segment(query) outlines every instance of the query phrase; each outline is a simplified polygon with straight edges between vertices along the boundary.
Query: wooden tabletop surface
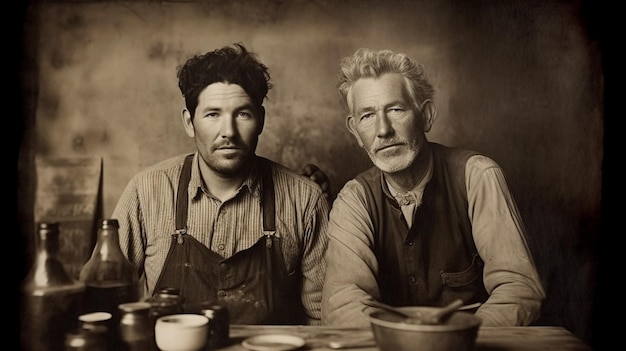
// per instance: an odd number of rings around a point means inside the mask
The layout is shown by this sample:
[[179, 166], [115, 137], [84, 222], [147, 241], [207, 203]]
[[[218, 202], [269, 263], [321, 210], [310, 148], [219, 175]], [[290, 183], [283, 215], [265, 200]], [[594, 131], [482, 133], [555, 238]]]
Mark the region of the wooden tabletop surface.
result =
[[[503, 328], [481, 327], [478, 334], [476, 351], [539, 351], [543, 350], [556, 351], [589, 351], [593, 350], [587, 344], [562, 327], [550, 326], [533, 326], [529, 327], [507, 327]], [[230, 330], [231, 345], [218, 349], [222, 351], [248, 351], [241, 343], [247, 338], [258, 335], [272, 334], [291, 335], [298, 336], [305, 340], [306, 344], [300, 350], [315, 351], [328, 351], [335, 350], [328, 345], [332, 342], [354, 340], [373, 339], [371, 328], [340, 328], [317, 326], [283, 326], [231, 325]], [[375, 342], [371, 342], [369, 346], [350, 348], [345, 350], [362, 351], [380, 351]]]

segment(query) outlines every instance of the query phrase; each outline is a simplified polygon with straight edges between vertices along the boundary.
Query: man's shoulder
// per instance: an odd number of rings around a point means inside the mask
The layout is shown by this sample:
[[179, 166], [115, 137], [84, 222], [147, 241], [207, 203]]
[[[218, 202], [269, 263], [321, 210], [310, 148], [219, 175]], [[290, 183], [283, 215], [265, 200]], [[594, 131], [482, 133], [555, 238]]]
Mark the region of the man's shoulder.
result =
[[380, 180], [382, 176], [382, 171], [378, 168], [376, 166], [372, 166], [372, 167], [366, 169], [357, 174], [352, 180], [361, 183], [365, 182], [369, 183], [374, 182], [380, 182]]
[[157, 162], [149, 166], [138, 172], [135, 176], [135, 178], [149, 178], [161, 175], [164, 176], [168, 176], [168, 177], [173, 175], [178, 176], [183, 165], [185, 158], [190, 154], [180, 154]]
[[271, 167], [277, 191], [283, 191], [280, 189], [289, 189], [289, 193], [294, 193], [297, 191], [301, 193], [306, 192], [313, 193], [322, 192], [321, 187], [317, 183], [306, 176], [302, 175], [290, 168], [276, 161], [265, 159]]
[[434, 155], [441, 155], [449, 158], [453, 158], [463, 157], [468, 158], [474, 155], [481, 154], [481, 153], [475, 150], [467, 148], [452, 146], [445, 145], [434, 142], [429, 142], [429, 147]]
[[479, 151], [473, 149], [449, 146], [436, 143], [430, 142], [430, 147], [434, 156], [439, 159], [442, 160], [448, 164], [457, 165], [462, 169], [466, 167], [489, 168], [498, 166], [496, 162], [490, 157]]
[[292, 169], [282, 164], [272, 160], [267, 160], [269, 163], [272, 170], [276, 177], [281, 177], [290, 182], [303, 182], [304, 186], [314, 185], [318, 184], [309, 178], [305, 176], [300, 174]]

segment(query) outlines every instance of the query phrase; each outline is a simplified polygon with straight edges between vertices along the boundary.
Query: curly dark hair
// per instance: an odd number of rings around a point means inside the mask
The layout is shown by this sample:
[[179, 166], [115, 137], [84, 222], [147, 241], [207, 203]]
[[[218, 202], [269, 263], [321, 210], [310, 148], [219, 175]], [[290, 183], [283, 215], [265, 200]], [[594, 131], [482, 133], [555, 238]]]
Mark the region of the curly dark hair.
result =
[[250, 52], [240, 43], [236, 43], [232, 46], [229, 46], [189, 58], [183, 66], [179, 66], [177, 76], [179, 80], [179, 87], [185, 100], [186, 106], [193, 118], [198, 102], [198, 97], [201, 91], [209, 85], [218, 82], [236, 84], [242, 87], [256, 106], [261, 107], [268, 92], [272, 87], [267, 67], [263, 63], [259, 62], [255, 54]]

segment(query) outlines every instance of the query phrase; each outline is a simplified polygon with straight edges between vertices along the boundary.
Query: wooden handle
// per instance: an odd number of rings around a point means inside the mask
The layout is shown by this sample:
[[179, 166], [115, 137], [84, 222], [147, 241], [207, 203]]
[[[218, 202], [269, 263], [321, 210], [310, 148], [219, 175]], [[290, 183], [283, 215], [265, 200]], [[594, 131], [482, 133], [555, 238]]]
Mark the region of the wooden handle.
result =
[[456, 299], [458, 300], [455, 300], [451, 303], [441, 308], [431, 315], [432, 319], [432, 323], [433, 323], [437, 324], [442, 322], [445, 318], [446, 317], [450, 315], [455, 311], [462, 307], [464, 303], [461, 299]]
[[411, 318], [412, 316], [394, 307], [378, 301], [374, 300], [371, 300], [367, 299], [369, 300], [364, 300], [363, 303], [368, 306], [382, 309], [393, 313], [404, 318]]

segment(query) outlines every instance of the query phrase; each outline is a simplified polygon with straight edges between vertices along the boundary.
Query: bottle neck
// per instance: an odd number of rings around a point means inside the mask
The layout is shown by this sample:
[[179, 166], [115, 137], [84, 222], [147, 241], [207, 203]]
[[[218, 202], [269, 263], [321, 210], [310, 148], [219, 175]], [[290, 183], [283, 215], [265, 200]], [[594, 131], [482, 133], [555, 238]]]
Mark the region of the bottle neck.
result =
[[106, 260], [110, 258], [117, 258], [123, 254], [119, 245], [119, 235], [116, 229], [112, 228], [104, 228], [99, 231], [98, 235], [98, 239], [96, 244], [95, 251], [100, 255], [102, 259]]
[[40, 256], [53, 258], [57, 256], [57, 253], [59, 249], [58, 238], [58, 233], [53, 232], [49, 231], [41, 231], [39, 234], [39, 242], [37, 250], [38, 250], [37, 255]]
[[38, 241], [34, 264], [24, 282], [24, 289], [32, 291], [35, 290], [42, 292], [42, 289], [53, 289], [64, 286], [77, 284], [67, 273], [62, 263], [57, 257], [59, 247], [58, 242], [59, 232], [45, 229], [38, 230]]

